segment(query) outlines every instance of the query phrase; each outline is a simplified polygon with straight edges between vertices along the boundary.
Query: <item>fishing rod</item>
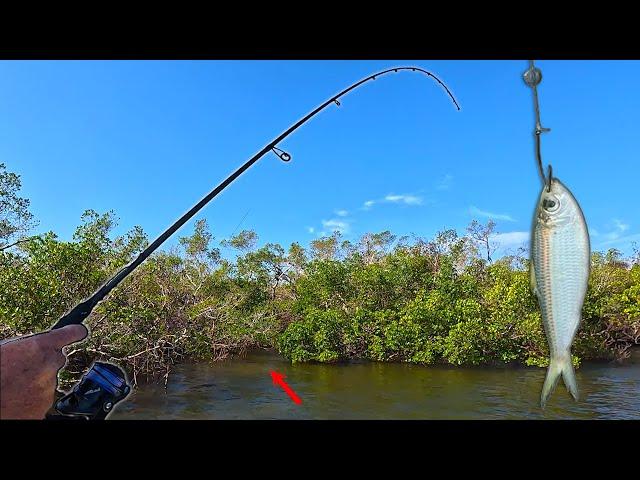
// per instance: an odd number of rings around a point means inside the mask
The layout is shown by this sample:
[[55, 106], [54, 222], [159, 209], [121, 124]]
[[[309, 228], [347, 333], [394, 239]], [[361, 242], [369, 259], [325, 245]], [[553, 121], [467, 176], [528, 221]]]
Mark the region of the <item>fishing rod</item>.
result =
[[82, 323], [89, 315], [97, 304], [108, 295], [110, 291], [114, 288], [147, 258], [174, 233], [245, 171], [269, 152], [274, 152], [282, 161], [287, 162], [291, 160], [291, 155], [275, 146], [312, 118], [331, 104], [340, 105], [339, 99], [353, 90], [365, 83], [392, 72], [407, 71], [419, 72], [431, 77], [445, 89], [457, 109], [461, 110], [459, 105], [448, 88], [440, 79], [430, 72], [418, 67], [396, 67], [373, 74], [351, 85], [326, 101], [290, 127], [263, 148], [247, 161], [204, 197], [142, 251], [135, 259], [125, 266], [88, 298], [79, 303], [63, 316], [51, 328], [56, 329], [72, 324]]
[[[269, 152], [276, 154], [283, 162], [291, 161], [291, 155], [277, 147], [279, 143], [308, 121], [330, 105], [341, 106], [339, 99], [365, 83], [387, 74], [408, 71], [421, 73], [432, 78], [444, 88], [459, 112], [460, 107], [450, 90], [437, 76], [427, 70], [413, 66], [402, 66], [387, 69], [371, 75], [351, 85], [329, 99], [295, 123], [273, 140], [266, 145], [185, 213], [150, 244], [132, 261], [123, 267], [90, 296], [75, 306], [58, 320], [50, 329], [57, 329], [68, 325], [83, 323], [98, 303], [102, 300], [173, 234], [244, 172]], [[117, 366], [97, 361], [92, 368], [81, 380], [72, 392], [55, 403], [55, 410], [64, 415], [73, 415], [91, 418], [104, 418], [111, 410], [114, 404], [127, 396], [130, 390], [123, 372]], [[95, 400], [88, 399], [87, 392], [93, 393], [97, 387], [106, 393]], [[100, 411], [96, 417], [91, 412], [97, 405]]]

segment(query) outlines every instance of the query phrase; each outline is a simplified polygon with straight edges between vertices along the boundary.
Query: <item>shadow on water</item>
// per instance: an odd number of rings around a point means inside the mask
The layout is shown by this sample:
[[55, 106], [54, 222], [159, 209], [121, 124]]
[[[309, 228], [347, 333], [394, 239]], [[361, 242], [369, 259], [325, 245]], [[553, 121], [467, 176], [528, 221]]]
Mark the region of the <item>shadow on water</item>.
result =
[[[539, 406], [539, 397], [546, 369], [531, 368], [454, 368], [385, 363], [319, 364], [291, 364], [276, 354], [259, 352], [217, 363], [182, 365], [171, 374], [166, 391], [163, 385], [143, 385], [111, 415], [111, 419], [640, 419], [640, 365], [617, 366], [606, 364], [587, 364], [576, 371], [581, 398], [575, 403], [562, 384], [558, 386], [544, 411]], [[270, 374], [273, 369], [285, 374], [287, 382], [303, 400], [302, 406], [294, 404], [280, 388], [273, 385]]]

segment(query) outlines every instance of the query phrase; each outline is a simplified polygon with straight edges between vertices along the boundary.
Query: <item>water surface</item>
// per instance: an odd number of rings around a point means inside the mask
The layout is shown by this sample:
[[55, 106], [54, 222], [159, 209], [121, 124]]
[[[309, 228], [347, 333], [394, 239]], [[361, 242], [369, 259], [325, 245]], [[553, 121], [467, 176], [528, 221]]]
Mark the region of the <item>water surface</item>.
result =
[[[640, 365], [585, 364], [575, 372], [582, 398], [574, 403], [561, 382], [543, 411], [539, 406], [539, 398], [546, 369], [530, 368], [462, 368], [385, 363], [366, 363], [331, 365], [319, 364], [291, 364], [280, 356], [269, 353], [252, 353], [245, 356], [211, 364], [189, 364], [176, 367], [170, 376], [166, 390], [163, 385], [142, 385], [112, 413], [109, 419], [640, 419]], [[282, 389], [273, 385], [270, 373], [273, 369], [284, 374], [287, 382], [304, 401], [301, 405], [294, 404]]]

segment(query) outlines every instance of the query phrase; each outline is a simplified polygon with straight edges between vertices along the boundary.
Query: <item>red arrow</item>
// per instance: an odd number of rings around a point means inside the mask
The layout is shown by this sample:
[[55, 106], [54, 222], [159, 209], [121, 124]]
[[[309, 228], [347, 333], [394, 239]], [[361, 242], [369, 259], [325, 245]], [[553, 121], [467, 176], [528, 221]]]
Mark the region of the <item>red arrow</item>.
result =
[[301, 404], [302, 400], [297, 395], [286, 383], [283, 379], [286, 376], [276, 371], [271, 371], [270, 374], [271, 374], [274, 385], [280, 385], [284, 390], [296, 404]]

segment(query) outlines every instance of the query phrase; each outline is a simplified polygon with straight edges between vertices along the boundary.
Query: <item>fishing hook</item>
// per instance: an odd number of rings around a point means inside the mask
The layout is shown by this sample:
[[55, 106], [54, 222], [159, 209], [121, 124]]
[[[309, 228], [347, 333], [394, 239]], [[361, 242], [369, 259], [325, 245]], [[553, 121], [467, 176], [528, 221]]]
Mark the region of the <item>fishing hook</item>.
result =
[[89, 297], [76, 305], [53, 325], [52, 329], [62, 328], [67, 325], [82, 323], [89, 315], [97, 304], [114, 288], [147, 258], [174, 233], [238, 177], [267, 153], [273, 152], [282, 160], [287, 162], [291, 159], [291, 155], [275, 146], [317, 114], [331, 104], [341, 105], [338, 99], [367, 82], [388, 73], [409, 70], [415, 72], [420, 72], [432, 78], [444, 88], [459, 111], [460, 107], [448, 88], [440, 79], [430, 72], [418, 67], [395, 67], [371, 75], [353, 84], [332, 97], [305, 116], [264, 147], [185, 213], [165, 231], [150, 244], [133, 260], [116, 273]]
[[548, 166], [548, 176], [545, 177], [542, 161], [540, 135], [551, 130], [548, 128], [542, 127], [540, 118], [539, 103], [537, 89], [537, 87], [542, 80], [542, 71], [534, 65], [534, 60], [529, 60], [529, 69], [522, 75], [525, 82], [533, 91], [535, 113], [536, 115], [536, 122], [535, 131], [536, 155], [539, 173], [543, 183], [549, 192], [551, 191], [552, 171], [552, 167], [550, 163]]

